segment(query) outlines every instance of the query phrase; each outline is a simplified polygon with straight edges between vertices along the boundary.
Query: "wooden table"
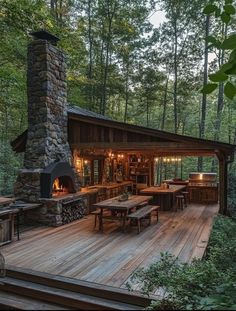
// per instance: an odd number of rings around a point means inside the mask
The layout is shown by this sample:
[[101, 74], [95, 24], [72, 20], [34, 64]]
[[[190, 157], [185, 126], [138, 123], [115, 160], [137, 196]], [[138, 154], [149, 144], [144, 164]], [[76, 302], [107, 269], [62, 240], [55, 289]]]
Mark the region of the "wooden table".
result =
[[0, 246], [11, 242], [13, 238], [14, 234], [14, 216], [19, 214], [19, 209], [17, 208], [6, 208], [6, 207], [0, 209]]
[[42, 206], [42, 204], [36, 203], [21, 203], [15, 202], [10, 206], [11, 210], [19, 210], [17, 211], [19, 212], [15, 213], [17, 218], [17, 238], [19, 241], [20, 237], [20, 216], [25, 213], [28, 209], [29, 210], [35, 209]]
[[184, 185], [170, 185], [168, 189], [163, 189], [162, 187], [156, 186], [149, 187], [144, 189], [140, 191], [140, 194], [148, 195], [152, 195], [154, 198], [156, 204], [160, 205], [161, 210], [169, 210], [174, 209], [176, 202], [175, 196], [180, 192], [183, 191], [187, 187]]
[[[148, 201], [152, 199], [152, 196], [148, 196], [132, 195], [125, 201], [119, 201], [119, 196], [94, 204], [93, 206], [100, 209], [99, 226], [99, 230], [103, 232], [103, 219], [105, 218], [121, 220], [122, 222], [122, 226], [123, 232], [125, 231], [126, 219], [127, 215], [131, 209], [135, 208], [136, 207], [141, 203]], [[112, 216], [103, 216], [103, 211], [104, 209], [109, 210], [116, 213], [117, 212], [121, 214], [121, 216], [120, 217]]]
[[[8, 222], [9, 226], [9, 232], [4, 232], [4, 233], [0, 231], [0, 246], [1, 245], [11, 242], [13, 238], [15, 231], [15, 215], [17, 220], [16, 222], [17, 238], [19, 241], [20, 237], [20, 233], [19, 229], [20, 223], [20, 217], [25, 211], [37, 208], [41, 206], [41, 204], [35, 203], [20, 203], [17, 202], [13, 203], [7, 207], [0, 208], [0, 219], [3, 218], [0, 222], [0, 226], [7, 225]], [[1, 241], [4, 237], [6, 241]], [[8, 239], [6, 239], [6, 236], [8, 236]]]
[[10, 204], [15, 201], [15, 198], [1, 197], [0, 195], [0, 206], [5, 206]]

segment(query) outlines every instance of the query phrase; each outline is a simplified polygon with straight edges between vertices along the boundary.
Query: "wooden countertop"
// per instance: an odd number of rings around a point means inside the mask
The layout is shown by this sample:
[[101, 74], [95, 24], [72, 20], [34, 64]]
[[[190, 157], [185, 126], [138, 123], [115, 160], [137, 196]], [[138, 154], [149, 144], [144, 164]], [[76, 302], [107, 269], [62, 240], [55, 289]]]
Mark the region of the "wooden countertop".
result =
[[11, 198], [5, 197], [0, 196], [0, 207], [2, 205], [6, 205], [10, 204], [15, 201], [15, 198]]
[[91, 194], [98, 193], [99, 189], [97, 187], [95, 188], [90, 188], [92, 189], [88, 188], [81, 188], [81, 192], [80, 190], [77, 194], [82, 195]]
[[1, 208], [0, 211], [0, 216], [8, 215], [13, 214], [15, 214], [19, 212], [20, 210], [17, 208]]
[[116, 188], [121, 186], [130, 185], [134, 182], [131, 181], [126, 181], [118, 183], [113, 182], [115, 183], [100, 184], [92, 186], [90, 186], [84, 189], [92, 190], [90, 189], [100, 188], [111, 189]]
[[163, 180], [163, 183], [165, 183], [173, 185], [188, 185], [189, 181], [190, 180], [175, 180], [169, 179], [171, 180]]
[[6, 215], [9, 214], [13, 214], [17, 213], [21, 211], [25, 211], [27, 210], [36, 208], [41, 206], [41, 204], [37, 203], [16, 203], [18, 202], [14, 203], [13, 204], [6, 207], [0, 208], [0, 216]]
[[186, 186], [182, 185], [169, 185], [171, 186], [167, 189], [163, 189], [162, 187], [156, 186], [149, 187], [139, 191], [141, 192], [139, 193], [146, 194], [152, 194], [171, 193], [175, 193], [180, 191], [186, 188]]

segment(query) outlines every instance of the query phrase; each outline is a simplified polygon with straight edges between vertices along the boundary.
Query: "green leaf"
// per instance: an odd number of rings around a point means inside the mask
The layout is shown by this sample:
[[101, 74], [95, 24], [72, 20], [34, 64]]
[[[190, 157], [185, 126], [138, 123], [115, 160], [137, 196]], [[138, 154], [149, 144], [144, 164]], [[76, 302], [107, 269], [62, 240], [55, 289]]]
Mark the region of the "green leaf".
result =
[[227, 24], [229, 23], [231, 18], [230, 19], [230, 15], [225, 12], [224, 11], [221, 15], [221, 18], [222, 22], [223, 22]]
[[215, 17], [217, 18], [221, 15], [221, 11], [220, 8], [217, 8], [215, 12]]
[[208, 36], [207, 38], [206, 36], [206, 41], [212, 43], [212, 45], [218, 48], [222, 47], [221, 46], [221, 42], [214, 37], [212, 36]]
[[230, 63], [231, 61], [236, 63], [236, 49], [234, 49], [231, 53], [229, 57], [229, 58]]
[[205, 85], [201, 90], [202, 93], [205, 94], [209, 94], [211, 93], [217, 88], [218, 84], [213, 83], [209, 83]]
[[209, 75], [209, 79], [214, 82], [222, 82], [227, 80], [228, 78], [228, 74], [227, 76], [224, 72], [218, 71], [217, 73], [211, 74]]
[[229, 4], [227, 5], [225, 5], [224, 8], [225, 12], [230, 15], [233, 14], [235, 14], [236, 12], [235, 7], [233, 5]]
[[204, 9], [203, 12], [203, 13], [208, 15], [215, 12], [217, 10], [217, 6], [212, 4], [207, 5]]
[[224, 88], [224, 92], [225, 96], [226, 96], [230, 99], [233, 100], [233, 99], [236, 94], [236, 88], [231, 82], [227, 82]]
[[219, 48], [221, 47], [221, 42], [214, 37], [212, 36], [207, 36], [206, 39], [207, 43], [208, 42], [213, 44], [207, 47], [213, 46]]
[[227, 5], [228, 4], [232, 4], [233, 2], [233, 0], [225, 0], [225, 4]]
[[228, 75], [236, 75], [236, 64], [233, 64], [235, 65], [224, 72]]
[[230, 35], [227, 39], [225, 39], [221, 45], [221, 48], [224, 49], [232, 49], [232, 50], [236, 48], [236, 34], [232, 34], [234, 35]]
[[215, 43], [217, 40], [214, 36], [207, 36], [206, 39], [207, 42]]
[[232, 62], [228, 62], [226, 63], [221, 66], [219, 71], [224, 72], [225, 72], [230, 69], [232, 69], [233, 66], [234, 68], [234, 63]]

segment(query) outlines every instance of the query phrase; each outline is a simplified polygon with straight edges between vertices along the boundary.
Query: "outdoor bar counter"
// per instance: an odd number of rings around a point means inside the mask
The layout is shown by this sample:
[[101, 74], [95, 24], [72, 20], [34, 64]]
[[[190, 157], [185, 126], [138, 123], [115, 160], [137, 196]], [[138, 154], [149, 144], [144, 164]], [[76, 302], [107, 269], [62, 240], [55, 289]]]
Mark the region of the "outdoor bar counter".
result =
[[176, 195], [185, 190], [186, 186], [184, 185], [169, 185], [169, 188], [165, 188], [158, 186], [154, 186], [146, 188], [140, 191], [140, 194], [147, 195], [152, 195], [153, 197], [154, 203], [159, 205], [161, 209], [165, 211], [170, 210], [175, 210], [176, 199]]
[[102, 184], [98, 184], [93, 186], [89, 186], [81, 189], [80, 194], [82, 195], [86, 195], [88, 199], [88, 212], [90, 212], [94, 210], [93, 206], [91, 206], [95, 203], [114, 197], [121, 194], [127, 190], [127, 188], [131, 190], [132, 192], [132, 188], [133, 184], [132, 181], [123, 181], [125, 182], [116, 183], [114, 182]]
[[88, 192], [95, 189], [99, 192], [105, 192], [104, 199], [108, 199], [111, 197], [118, 195], [127, 190], [128, 187], [132, 188], [133, 184], [133, 182], [131, 181], [124, 181], [122, 182], [113, 182], [101, 184], [93, 185], [95, 186], [90, 186], [83, 188], [82, 187], [82, 192]]

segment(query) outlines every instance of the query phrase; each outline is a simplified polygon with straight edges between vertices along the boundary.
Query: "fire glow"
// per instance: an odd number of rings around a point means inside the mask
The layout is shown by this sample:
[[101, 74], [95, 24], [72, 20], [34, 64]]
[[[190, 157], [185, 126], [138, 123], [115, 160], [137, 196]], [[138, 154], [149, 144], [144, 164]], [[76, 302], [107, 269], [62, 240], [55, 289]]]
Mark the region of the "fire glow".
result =
[[53, 184], [53, 196], [55, 196], [63, 194], [68, 192], [66, 188], [67, 187], [64, 187], [62, 183], [61, 184], [59, 178], [56, 178]]

